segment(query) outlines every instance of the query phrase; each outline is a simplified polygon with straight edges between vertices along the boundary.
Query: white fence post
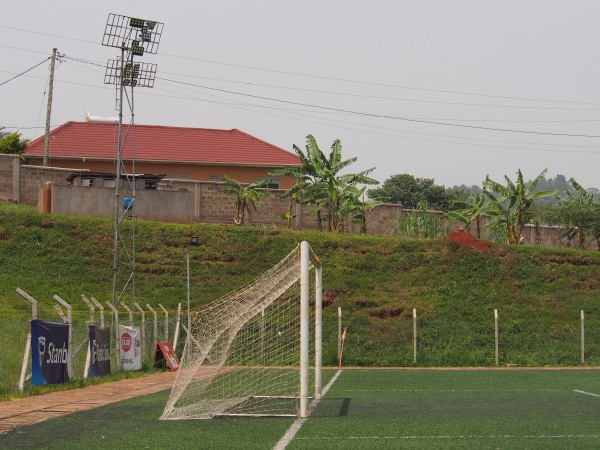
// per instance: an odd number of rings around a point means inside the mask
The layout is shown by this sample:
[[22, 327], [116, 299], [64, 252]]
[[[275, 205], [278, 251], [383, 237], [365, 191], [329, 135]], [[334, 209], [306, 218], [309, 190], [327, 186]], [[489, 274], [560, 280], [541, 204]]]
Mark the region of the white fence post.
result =
[[494, 309], [495, 334], [495, 363], [498, 367], [499, 363], [499, 322], [498, 309]]
[[114, 317], [115, 335], [115, 345], [116, 355], [117, 369], [120, 369], [120, 351], [119, 328], [119, 314], [118, 309], [113, 306], [110, 302], [106, 302], [112, 312]]
[[68, 337], [68, 350], [67, 368], [69, 380], [73, 380], [73, 365], [72, 342], [72, 330], [73, 326], [72, 317], [72, 307], [66, 302], [57, 295], [55, 294], [53, 297], [56, 301], [64, 306], [67, 310], [67, 322], [69, 326]]
[[319, 400], [322, 396], [322, 266], [317, 266], [315, 269], [315, 398]]
[[134, 319], [133, 312], [125, 303], [121, 301], [120, 304], [127, 312], [129, 314], [130, 326], [133, 326], [134, 324]]
[[104, 307], [93, 297], [90, 298], [90, 299], [95, 306], [100, 312], [100, 327], [103, 328], [104, 328], [105, 324], [104, 317]]
[[175, 351], [177, 347], [180, 330], [181, 320], [181, 307], [182, 307], [181, 303], [178, 304], [176, 325], [174, 334], [173, 345]]
[[168, 320], [169, 314], [167, 310], [163, 305], [159, 303], [158, 305], [161, 309], [163, 312], [165, 316], [165, 341], [169, 341], [169, 325]]
[[[29, 358], [31, 350], [31, 331], [29, 331], [27, 337], [23, 359], [22, 363], [22, 367], [18, 386], [20, 391], [23, 391], [24, 389]], [[31, 303], [32, 312], [31, 313], [31, 320], [37, 320], [37, 301], [30, 296], [19, 288], [15, 291], [24, 298]]]
[[145, 338], [145, 313], [143, 309], [137, 302], [134, 302], [134, 306], [140, 311], [142, 317], [141, 318], [141, 349], [142, 361], [144, 360], [146, 347]]
[[157, 313], [153, 307], [152, 309], [152, 305], [146, 304], [146, 307], [150, 310], [153, 315], [153, 351], [155, 351], [157, 343], [158, 343], [158, 336], [157, 317]]
[[585, 314], [584, 310], [581, 310], [581, 363], [584, 364], [585, 362]]
[[[89, 337], [89, 327], [95, 324], [95, 310], [94, 306], [90, 300], [83, 294], [81, 294], [82, 299], [87, 305], [90, 310], [90, 321], [86, 323]], [[83, 378], [86, 379], [88, 378], [91, 360], [90, 345], [87, 345], [87, 348], [85, 364]]]
[[413, 360], [415, 364], [417, 361], [417, 312], [416, 308], [413, 308]]
[[342, 329], [342, 311], [341, 307], [338, 307], [338, 344], [337, 361], [339, 361], [341, 357], [341, 349]]

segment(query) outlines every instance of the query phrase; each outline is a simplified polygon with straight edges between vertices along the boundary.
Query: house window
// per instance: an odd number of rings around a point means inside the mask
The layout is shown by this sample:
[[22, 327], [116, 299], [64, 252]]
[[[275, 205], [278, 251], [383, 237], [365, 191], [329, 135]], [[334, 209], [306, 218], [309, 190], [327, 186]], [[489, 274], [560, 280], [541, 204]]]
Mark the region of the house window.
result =
[[218, 175], [210, 175], [209, 177], [209, 181], [214, 182], [220, 182], [222, 181], [220, 176]]
[[271, 189], [279, 189], [280, 187], [280, 179], [277, 177], [256, 177], [255, 181], [257, 182], [265, 180], [270, 180], [270, 182], [264, 186], [264, 188]]
[[190, 179], [190, 175], [186, 174], [169, 174], [164, 178], [169, 179], [184, 180], [188, 180]]

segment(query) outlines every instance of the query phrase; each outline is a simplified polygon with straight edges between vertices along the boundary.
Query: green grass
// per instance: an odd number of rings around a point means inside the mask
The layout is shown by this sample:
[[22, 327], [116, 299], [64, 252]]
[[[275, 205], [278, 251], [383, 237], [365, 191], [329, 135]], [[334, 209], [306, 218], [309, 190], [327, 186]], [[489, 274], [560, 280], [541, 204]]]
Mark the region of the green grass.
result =
[[[490, 252], [482, 254], [443, 239], [425, 240], [294, 231], [285, 229], [227, 226], [166, 224], [139, 221], [137, 225], [136, 298], [140, 304], [165, 305], [173, 317], [178, 303], [186, 304], [186, 246], [191, 235], [200, 236], [200, 246], [191, 249], [191, 306], [201, 306], [247, 283], [277, 263], [302, 240], [308, 240], [324, 264], [324, 364], [335, 365], [337, 346], [337, 308], [342, 307], [344, 324], [348, 329], [344, 363], [355, 366], [494, 366], [493, 309], [500, 309], [500, 364], [580, 366], [579, 310], [587, 313], [586, 365], [600, 365], [600, 304], [597, 293], [600, 288], [600, 252], [565, 249], [493, 246]], [[0, 366], [0, 396], [13, 393], [18, 379], [29, 319], [29, 304], [14, 292], [18, 286], [40, 301], [40, 318], [56, 320], [52, 297], [55, 293], [73, 305], [77, 322], [76, 337], [81, 340], [88, 311], [80, 296], [93, 296], [104, 303], [112, 297], [113, 220], [39, 214], [35, 208], [0, 202], [0, 319], [2, 359]], [[416, 307], [419, 317], [419, 354], [417, 364], [413, 363], [412, 338], [412, 309]], [[84, 364], [76, 361], [78, 375]]]
[[[600, 378], [598, 370], [509, 370], [497, 371], [463, 370], [364, 370], [344, 370], [290, 444], [289, 449], [410, 448], [509, 448], [513, 449], [598, 448], [600, 441], [598, 426], [600, 419], [600, 398], [580, 393], [575, 390], [600, 395]], [[244, 448], [269, 449], [276, 444], [292, 423], [293, 419], [247, 418], [225, 418], [201, 420], [158, 421], [167, 397], [166, 391], [87, 411], [76, 413], [12, 431], [0, 436], [0, 448], [184, 448]], [[327, 370], [325, 380], [329, 380], [335, 371]]]

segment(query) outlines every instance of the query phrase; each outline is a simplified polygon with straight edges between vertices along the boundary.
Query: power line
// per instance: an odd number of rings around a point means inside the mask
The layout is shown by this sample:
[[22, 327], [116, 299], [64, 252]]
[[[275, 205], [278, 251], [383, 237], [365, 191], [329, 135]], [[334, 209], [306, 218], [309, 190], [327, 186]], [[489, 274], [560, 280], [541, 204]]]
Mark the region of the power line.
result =
[[494, 94], [485, 94], [462, 91], [443, 90], [439, 89], [425, 88], [403, 85], [381, 83], [324, 76], [294, 72], [250, 66], [209, 60], [184, 56], [166, 54], [162, 54], [165, 56], [196, 61], [205, 63], [229, 66], [253, 70], [271, 72], [304, 77], [337, 81], [374, 86], [394, 88], [430, 92], [472, 96], [493, 98], [528, 101], [546, 102], [600, 106], [600, 103], [574, 101], [556, 100], [525, 97], [496, 95]]
[[5, 81], [0, 83], [0, 87], [1, 86], [19, 77], [36, 68], [50, 59], [50, 56], [39, 63], [28, 69]]
[[[171, 54], [161, 53], [162, 56], [194, 61], [210, 64], [241, 68], [251, 70], [269, 72], [302, 77], [319, 79], [365, 85], [429, 92], [491, 98], [554, 103], [586, 105], [600, 106], [600, 103], [549, 99], [530, 97], [508, 96], [493, 94], [486, 94], [463, 91], [444, 90], [440, 89], [418, 87], [405, 85], [365, 81], [311, 74], [258, 67], [225, 62]], [[13, 30], [80, 42], [98, 45], [98, 42], [31, 30], [3, 25], [0, 25], [0, 28], [4, 28]]]
[[456, 102], [407, 98], [380, 96], [331, 91], [300, 88], [286, 86], [255, 83], [217, 78], [206, 77], [169, 72], [163, 72], [163, 73], [213, 81], [244, 85], [249, 86], [264, 87], [294, 91], [333, 95], [381, 100], [437, 104], [450, 105], [479, 107], [524, 109], [541, 110], [581, 111], [600, 111], [600, 108], [574, 108], [523, 106], [474, 103]]
[[349, 113], [362, 116], [404, 121], [409, 122], [443, 126], [483, 130], [492, 131], [514, 133], [557, 136], [579, 137], [592, 138], [600, 138], [600, 135], [592, 135], [563, 133], [541, 132], [529, 130], [519, 130], [468, 125], [443, 122], [429, 120], [415, 119], [404, 117], [362, 112], [311, 104], [278, 99], [233, 91], [189, 83], [158, 77], [156, 78], [176, 84], [188, 85], [204, 89], [265, 100], [282, 103], [291, 104], [325, 110]]

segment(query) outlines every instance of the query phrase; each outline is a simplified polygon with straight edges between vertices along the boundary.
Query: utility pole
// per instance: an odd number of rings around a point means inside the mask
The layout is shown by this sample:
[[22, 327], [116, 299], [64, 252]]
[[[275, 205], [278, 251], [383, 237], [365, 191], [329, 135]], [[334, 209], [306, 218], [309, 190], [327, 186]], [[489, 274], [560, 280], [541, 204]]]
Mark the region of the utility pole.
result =
[[44, 155], [43, 162], [43, 166], [47, 167], [49, 164], [48, 157], [49, 153], [50, 123], [51, 111], [52, 103], [53, 83], [54, 77], [55, 63], [57, 52], [57, 48], [53, 48], [50, 70], [49, 85], [48, 99], [46, 119], [45, 134]]

